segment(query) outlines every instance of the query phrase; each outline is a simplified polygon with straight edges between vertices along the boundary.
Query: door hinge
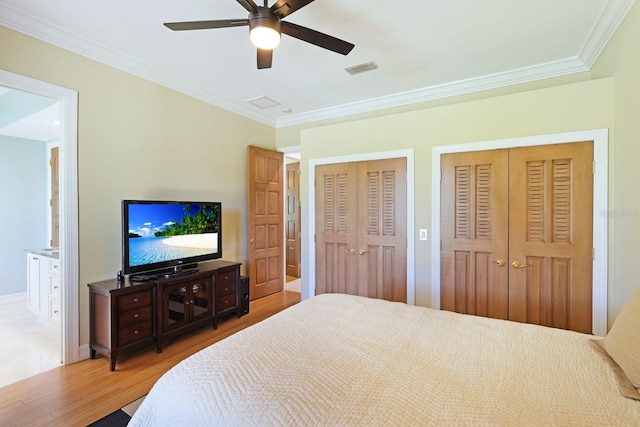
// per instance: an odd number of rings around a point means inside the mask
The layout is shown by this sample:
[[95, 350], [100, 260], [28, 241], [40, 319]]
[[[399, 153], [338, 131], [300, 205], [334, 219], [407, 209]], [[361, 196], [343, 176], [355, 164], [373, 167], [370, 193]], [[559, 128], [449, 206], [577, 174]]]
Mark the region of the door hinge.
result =
[[596, 252], [595, 248], [596, 247], [592, 248], [592, 260], [595, 260], [596, 258]]

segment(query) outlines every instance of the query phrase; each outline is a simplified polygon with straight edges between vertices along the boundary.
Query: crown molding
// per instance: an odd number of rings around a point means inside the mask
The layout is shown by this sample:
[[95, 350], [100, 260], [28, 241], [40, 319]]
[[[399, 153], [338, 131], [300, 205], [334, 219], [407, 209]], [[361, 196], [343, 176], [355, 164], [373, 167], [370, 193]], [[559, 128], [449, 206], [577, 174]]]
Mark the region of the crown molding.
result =
[[272, 127], [276, 125], [275, 120], [252, 109], [236, 103], [169, 73], [150, 66], [111, 48], [87, 39], [79, 35], [0, 2], [0, 24], [11, 29], [112, 67], [174, 90], [213, 105]]
[[557, 61], [545, 64], [463, 80], [423, 88], [338, 106], [290, 116], [278, 119], [276, 127], [283, 127], [336, 118], [406, 105], [497, 88], [580, 72], [589, 70], [587, 66], [576, 58], [567, 60]]
[[249, 107], [227, 99], [162, 70], [152, 67], [122, 53], [87, 39], [0, 2], [0, 24], [12, 29], [166, 87], [271, 127], [278, 128], [337, 118], [465, 94], [586, 71], [592, 67], [623, 20], [636, 1], [632, 0], [609, 0], [581, 50], [575, 57], [470, 79], [435, 85], [414, 90], [294, 115], [289, 115], [275, 119]]
[[637, 0], [610, 0], [603, 9], [598, 20], [592, 29], [582, 49], [576, 57], [509, 71], [427, 87], [419, 89], [318, 110], [279, 118], [275, 121], [278, 128], [343, 117], [422, 102], [492, 89], [539, 80], [582, 72], [590, 70], [634, 4]]

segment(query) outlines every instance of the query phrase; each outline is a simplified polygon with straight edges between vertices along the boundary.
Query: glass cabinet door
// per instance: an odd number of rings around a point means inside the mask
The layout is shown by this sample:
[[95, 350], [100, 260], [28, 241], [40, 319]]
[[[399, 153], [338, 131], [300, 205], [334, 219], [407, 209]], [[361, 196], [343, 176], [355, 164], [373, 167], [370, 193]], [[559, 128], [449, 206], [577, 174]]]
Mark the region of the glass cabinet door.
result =
[[188, 286], [178, 285], [173, 287], [169, 287], [164, 290], [163, 300], [164, 310], [164, 330], [169, 329], [187, 321], [188, 305]]
[[204, 278], [197, 281], [192, 282], [189, 286], [191, 294], [192, 321], [202, 316], [211, 316], [212, 292], [212, 282], [211, 278]]

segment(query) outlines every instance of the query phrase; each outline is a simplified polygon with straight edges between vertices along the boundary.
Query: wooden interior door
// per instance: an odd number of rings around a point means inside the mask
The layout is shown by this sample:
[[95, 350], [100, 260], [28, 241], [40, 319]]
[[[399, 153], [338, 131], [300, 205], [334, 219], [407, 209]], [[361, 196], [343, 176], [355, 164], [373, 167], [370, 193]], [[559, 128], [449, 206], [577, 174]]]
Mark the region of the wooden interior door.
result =
[[249, 267], [250, 299], [253, 300], [282, 290], [285, 282], [284, 269], [284, 192], [283, 171], [284, 165], [282, 153], [253, 146], [248, 146], [248, 209]]
[[315, 172], [316, 200], [316, 294], [327, 293], [343, 293], [406, 302], [406, 158], [381, 160], [316, 166]]
[[510, 319], [522, 322], [531, 323], [588, 333], [592, 333], [593, 191], [593, 141], [510, 149], [510, 192], [509, 199], [510, 221], [509, 242], [510, 256], [509, 281]]
[[300, 162], [293, 162], [286, 165], [286, 212], [285, 225], [286, 265], [286, 275], [296, 277], [300, 277], [300, 239], [301, 223], [300, 200], [299, 188], [300, 178]]
[[504, 319], [508, 319], [508, 269], [506, 265], [508, 258], [508, 150], [490, 150], [490, 151], [447, 154], [441, 157], [441, 308], [450, 311]]
[[441, 206], [441, 308], [457, 312], [494, 317], [591, 333], [592, 329], [592, 274], [593, 142], [573, 143], [443, 155], [442, 159]]
[[50, 151], [50, 175], [51, 197], [50, 201], [51, 219], [51, 232], [50, 247], [59, 247], [59, 147], [53, 147]]

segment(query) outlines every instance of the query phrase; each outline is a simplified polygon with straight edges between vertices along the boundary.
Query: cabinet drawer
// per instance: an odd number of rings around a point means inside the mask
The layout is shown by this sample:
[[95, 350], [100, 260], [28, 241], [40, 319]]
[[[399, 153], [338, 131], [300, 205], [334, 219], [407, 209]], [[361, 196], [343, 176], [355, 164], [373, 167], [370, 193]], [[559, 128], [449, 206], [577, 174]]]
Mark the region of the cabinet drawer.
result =
[[50, 274], [59, 275], [60, 273], [59, 263], [59, 259], [53, 258], [48, 258], [49, 272]]
[[235, 294], [236, 290], [236, 275], [234, 271], [229, 271], [231, 272], [221, 273], [216, 275], [215, 282], [215, 289], [216, 297], [219, 298], [223, 296], [231, 294]]
[[138, 323], [128, 326], [120, 328], [118, 335], [118, 345], [120, 346], [128, 344], [136, 341], [141, 339], [148, 338], [152, 336], [152, 322], [150, 319], [149, 321]]
[[152, 303], [152, 295], [150, 291], [143, 291], [118, 297], [118, 310], [120, 311], [129, 310], [137, 307], [141, 307]]
[[55, 298], [59, 299], [61, 295], [61, 290], [60, 288], [61, 280], [59, 276], [49, 276], [49, 292], [48, 294], [50, 298]]
[[152, 305], [141, 307], [130, 310], [124, 311], [120, 313], [119, 320], [121, 326], [125, 326], [138, 323], [141, 323], [152, 319]]
[[231, 294], [220, 297], [219, 296], [216, 300], [216, 307], [215, 307], [217, 312], [222, 311], [230, 307], [235, 307], [236, 303], [236, 295], [234, 294]]
[[50, 298], [49, 301], [48, 315], [49, 319], [55, 323], [59, 324], [61, 320], [61, 304], [59, 299]]

